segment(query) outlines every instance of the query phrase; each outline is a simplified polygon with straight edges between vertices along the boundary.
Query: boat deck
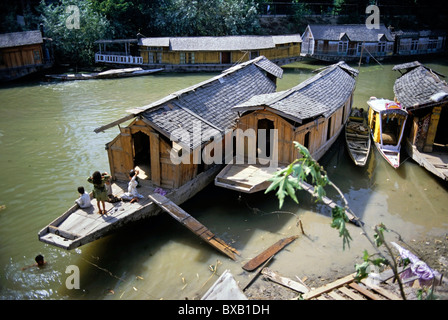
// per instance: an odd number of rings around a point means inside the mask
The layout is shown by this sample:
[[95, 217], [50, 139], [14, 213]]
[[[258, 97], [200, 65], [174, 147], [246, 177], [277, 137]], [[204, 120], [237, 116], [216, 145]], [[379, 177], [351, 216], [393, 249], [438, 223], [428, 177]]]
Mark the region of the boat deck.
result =
[[[154, 192], [155, 186], [149, 182], [144, 180], [140, 180], [141, 186], [137, 191], [145, 197], [134, 203], [119, 201], [114, 203], [106, 202], [106, 209], [107, 213], [103, 215], [98, 214], [97, 200], [91, 199], [92, 206], [84, 209], [80, 208], [75, 204], [63, 215], [51, 223], [39, 233], [39, 240], [43, 242], [52, 244], [67, 249], [71, 249], [87, 242], [93, 241], [95, 237], [86, 240], [85, 238], [94, 234], [101, 230], [101, 234], [117, 226], [117, 222], [122, 221], [128, 221], [128, 218], [132, 215], [134, 219], [139, 218], [150, 213], [148, 205], [152, 203], [148, 196]], [[112, 184], [112, 191], [114, 195], [118, 197], [127, 191], [127, 182], [118, 181]]]
[[418, 163], [432, 173], [444, 180], [448, 181], [448, 148], [436, 146], [432, 152], [428, 153], [418, 151], [416, 147], [410, 143], [408, 139], [406, 141], [406, 149], [409, 155]]
[[276, 167], [265, 166], [257, 164], [228, 164], [218, 175], [215, 180], [215, 185], [229, 189], [248, 193], [252, 193], [264, 190], [272, 183], [267, 180], [273, 176], [275, 172], [279, 171], [281, 168], [276, 166]]
[[[92, 207], [85, 209], [80, 209], [76, 203], [64, 213], [41, 230], [38, 234], [39, 241], [69, 250], [73, 249], [94, 241], [107, 235], [111, 232], [130, 222], [153, 216], [160, 214], [162, 210], [149, 196], [160, 193], [177, 205], [181, 204], [192, 197], [212, 182], [222, 166], [217, 164], [208, 170], [201, 173], [193, 179], [180, 187], [175, 189], [163, 189], [162, 192], [151, 181], [142, 179], [145, 177], [144, 172], [139, 175], [141, 187], [136, 190], [144, 197], [136, 202], [130, 202], [118, 201], [114, 203], [106, 202], [106, 209], [107, 213], [102, 215], [98, 214], [97, 200], [91, 199]], [[128, 181], [118, 181], [112, 182], [112, 191], [113, 195], [119, 198], [123, 193], [127, 191]]]

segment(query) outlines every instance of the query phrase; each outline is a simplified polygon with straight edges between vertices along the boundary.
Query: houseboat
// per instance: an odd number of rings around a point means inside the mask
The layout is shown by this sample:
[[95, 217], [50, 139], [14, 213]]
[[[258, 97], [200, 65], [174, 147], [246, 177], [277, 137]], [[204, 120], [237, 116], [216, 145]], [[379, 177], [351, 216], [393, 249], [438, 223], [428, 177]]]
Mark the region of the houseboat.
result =
[[51, 56], [51, 48], [49, 44], [49, 39], [42, 37], [41, 31], [38, 30], [18, 32], [0, 34], [0, 81], [3, 82], [14, 80], [37, 72], [43, 69], [50, 68], [53, 64]]
[[292, 142], [297, 141], [308, 149], [315, 160], [319, 160], [335, 141], [343, 129], [351, 110], [358, 70], [352, 68], [342, 61], [324, 68], [318, 74], [294, 87], [285, 91], [255, 96], [249, 100], [232, 108], [233, 112], [238, 112], [239, 116], [236, 129], [236, 142], [237, 146], [235, 159], [224, 168], [215, 179], [215, 185], [241, 192], [252, 193], [264, 190], [270, 185], [269, 179], [277, 171], [301, 156]]
[[[211, 182], [223, 166], [222, 158], [212, 162], [205, 161], [205, 154], [211, 144], [215, 147], [214, 155], [222, 154], [219, 149], [228, 138], [226, 130], [233, 127], [238, 114], [232, 112], [231, 107], [243, 103], [255, 95], [273, 93], [276, 89], [276, 79], [282, 77], [282, 69], [264, 57], [260, 57], [235, 66], [208, 80], [170, 95], [147, 106], [128, 110], [129, 114], [109, 124], [99, 127], [94, 131], [98, 133], [116, 126], [120, 132], [112, 141], [106, 144], [112, 180], [112, 194], [118, 198], [127, 191], [130, 170], [137, 169], [141, 188], [137, 189], [143, 197], [135, 202], [126, 202], [122, 201], [106, 203], [107, 214], [100, 215], [96, 214], [96, 199], [92, 203], [94, 207], [82, 209], [75, 205], [39, 232], [40, 241], [67, 249], [75, 248], [100, 238], [129, 222], [156, 215], [163, 209], [179, 205], [193, 196]], [[191, 218], [181, 221], [198, 229], [199, 223]], [[176, 212], [186, 216], [179, 207]], [[130, 123], [125, 126], [119, 126], [124, 123]], [[181, 216], [172, 212], [177, 218]]]
[[382, 156], [393, 168], [397, 169], [400, 165], [401, 142], [403, 137], [406, 121], [408, 114], [401, 104], [387, 99], [371, 97], [367, 102], [369, 107], [368, 112], [368, 122], [369, 128], [373, 142], [379, 152]]
[[395, 40], [395, 47], [394, 54], [398, 56], [423, 55], [437, 53], [441, 53], [445, 50], [446, 42], [446, 32], [439, 30], [423, 30], [419, 31], [403, 30], [397, 31], [392, 33]]
[[406, 133], [405, 142], [406, 150], [410, 157], [433, 174], [444, 180], [448, 180], [448, 86], [446, 82], [440, 78], [442, 75], [416, 61], [407, 63], [394, 66], [393, 70], [399, 71], [401, 75], [397, 79], [394, 85], [394, 91], [396, 98], [405, 108], [409, 114], [408, 129]]
[[348, 61], [359, 60], [361, 56], [366, 59], [374, 58], [380, 60], [385, 57], [393, 56], [394, 50], [394, 40], [389, 29], [382, 25], [377, 29], [370, 29], [364, 24], [345, 24], [341, 25], [317, 24], [309, 24], [302, 35], [302, 55], [316, 59], [326, 61], [337, 61], [341, 60]]
[[[197, 71], [221, 71], [241, 62], [246, 62], [259, 56], [264, 56], [279, 66], [300, 60], [301, 44], [302, 40], [300, 34], [278, 35], [260, 36], [250, 35], [213, 37], [209, 36], [199, 37], [146, 37], [138, 36], [138, 40], [101, 40], [97, 41], [100, 50], [95, 56], [96, 63], [112, 65], [131, 65], [154, 69], [162, 68], [168, 71], [180, 72]], [[111, 47], [125, 44], [125, 52], [108, 51], [107, 46]]]

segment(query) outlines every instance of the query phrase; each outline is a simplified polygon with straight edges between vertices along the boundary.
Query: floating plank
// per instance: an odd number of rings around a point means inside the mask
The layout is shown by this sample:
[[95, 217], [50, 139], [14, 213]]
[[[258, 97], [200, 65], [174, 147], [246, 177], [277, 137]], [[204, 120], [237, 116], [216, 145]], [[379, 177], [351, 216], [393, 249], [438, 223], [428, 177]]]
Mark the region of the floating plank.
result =
[[308, 288], [307, 288], [301, 284], [290, 279], [285, 277], [283, 277], [268, 268], [264, 268], [261, 273], [265, 276], [270, 280], [277, 283], [287, 287], [293, 290], [301, 293], [305, 293], [309, 292]]
[[169, 214], [176, 220], [186, 227], [198, 236], [217, 249], [231, 258], [231, 259], [236, 260], [235, 254], [239, 254], [239, 252], [214, 235], [211, 231], [177, 205], [167, 198], [157, 193], [154, 193], [148, 196], [151, 200], [163, 210]]
[[270, 247], [244, 265], [242, 268], [247, 271], [252, 271], [254, 270], [286, 246], [293, 241], [299, 237], [297, 236], [290, 236], [292, 237], [285, 238], [278, 241]]

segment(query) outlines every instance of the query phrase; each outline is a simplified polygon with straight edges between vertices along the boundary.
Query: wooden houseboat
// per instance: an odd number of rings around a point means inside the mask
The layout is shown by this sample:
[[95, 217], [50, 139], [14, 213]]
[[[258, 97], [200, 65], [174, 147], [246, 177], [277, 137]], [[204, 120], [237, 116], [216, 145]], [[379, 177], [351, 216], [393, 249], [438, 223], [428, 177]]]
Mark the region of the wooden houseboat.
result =
[[315, 24], [309, 24], [302, 35], [302, 55], [325, 61], [337, 61], [342, 60], [346, 61], [359, 60], [361, 56], [366, 59], [372, 57], [379, 59], [393, 55], [394, 45], [394, 40], [388, 28], [383, 25], [378, 29], [368, 29], [365, 24], [353, 24], [333, 25], [323, 24], [319, 25]]
[[424, 30], [418, 31], [402, 30], [397, 31], [392, 33], [395, 40], [395, 47], [394, 54], [399, 56], [422, 55], [430, 54], [435, 53], [440, 53], [444, 51], [446, 46], [446, 32], [437, 30]]
[[48, 39], [42, 37], [41, 31], [37, 30], [32, 31], [17, 32], [0, 34], [0, 81], [8, 81], [20, 78], [36, 72], [42, 69], [52, 67], [52, 61], [50, 51], [50, 49], [47, 44]]
[[397, 169], [400, 165], [401, 144], [404, 132], [406, 120], [408, 115], [407, 111], [397, 102], [386, 99], [379, 99], [372, 97], [367, 102], [369, 107], [368, 112], [368, 122], [369, 128], [373, 142], [379, 152], [383, 157], [393, 168]]
[[[118, 126], [119, 130], [118, 136], [106, 145], [110, 166], [110, 173], [113, 179], [112, 190], [114, 195], [119, 196], [127, 191], [130, 169], [138, 168], [141, 188], [137, 189], [143, 198], [136, 202], [124, 202], [106, 203], [107, 215], [93, 214], [94, 208], [87, 210], [74, 206], [39, 232], [39, 239], [44, 242], [67, 249], [72, 249], [93, 241], [128, 222], [158, 214], [163, 209], [172, 208], [191, 198], [211, 182], [222, 167], [221, 159], [211, 163], [205, 162], [202, 156], [208, 151], [218, 156], [226, 138], [225, 134], [227, 129], [232, 128], [237, 116], [230, 108], [249, 100], [253, 95], [273, 93], [276, 89], [276, 79], [282, 77], [282, 69], [263, 56], [235, 66], [208, 80], [170, 95], [147, 106], [129, 110], [129, 115], [96, 129], [96, 133]], [[173, 214], [176, 219], [198, 234], [200, 229], [205, 230], [203, 226], [177, 208]], [[207, 150], [212, 143], [216, 150]], [[206, 236], [209, 243], [212, 236]], [[130, 123], [124, 127], [119, 124]]]
[[397, 79], [394, 85], [394, 91], [396, 98], [405, 108], [409, 114], [408, 129], [406, 133], [405, 142], [406, 150], [410, 157], [433, 174], [444, 180], [448, 180], [448, 86], [446, 82], [440, 78], [442, 75], [416, 61], [409, 63], [394, 66], [393, 70], [398, 70], [401, 74]]
[[[221, 71], [241, 62], [246, 62], [259, 56], [263, 56], [280, 66], [286, 64], [300, 60], [301, 44], [302, 40], [299, 34], [279, 35], [259, 36], [251, 35], [246, 36], [196, 37], [138, 37], [138, 54], [128, 49], [124, 53], [108, 52], [105, 47], [106, 40], [96, 41], [100, 46], [100, 52], [95, 55], [95, 61], [98, 63], [120, 65], [137, 65], [147, 68], [162, 68], [168, 71]], [[111, 46], [114, 41], [121, 44], [124, 40], [110, 40], [106, 43]], [[126, 41], [130, 43], [131, 39]]]
[[[215, 185], [242, 192], [251, 193], [266, 189], [271, 184], [267, 179], [271, 178], [274, 172], [294, 161], [299, 155], [298, 150], [294, 148], [293, 140], [307, 147], [314, 159], [319, 160], [335, 141], [343, 129], [351, 110], [352, 102], [358, 71], [350, 67], [345, 62], [340, 62], [327, 67], [311, 78], [288, 90], [269, 94], [255, 96], [248, 101], [231, 108], [240, 115], [237, 122], [236, 138], [237, 144], [244, 145], [244, 150], [241, 149], [241, 155], [237, 154], [233, 163], [229, 163], [218, 175], [215, 180]], [[251, 131], [247, 129], [252, 129], [255, 133], [252, 137], [247, 134], [247, 140], [241, 133]], [[239, 155], [243, 161], [238, 161]], [[260, 135], [264, 132], [265, 137]]]

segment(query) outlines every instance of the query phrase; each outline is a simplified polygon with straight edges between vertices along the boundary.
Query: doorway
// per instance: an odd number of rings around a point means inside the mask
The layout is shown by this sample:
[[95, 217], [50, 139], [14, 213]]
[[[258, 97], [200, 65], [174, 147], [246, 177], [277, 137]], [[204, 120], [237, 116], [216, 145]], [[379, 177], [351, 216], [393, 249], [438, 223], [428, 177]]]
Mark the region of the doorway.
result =
[[[273, 139], [272, 132], [275, 128], [273, 121], [268, 119], [259, 119], [257, 125], [257, 157], [266, 158], [271, 158], [271, 152], [273, 149], [273, 143], [274, 143]], [[260, 130], [264, 130], [265, 133], [262, 136]]]
[[150, 139], [148, 135], [140, 131], [132, 134], [133, 145], [134, 149], [134, 158], [133, 156], [134, 167], [138, 167], [140, 172], [140, 176], [145, 179], [150, 179], [150, 168], [151, 164], [150, 149]]

